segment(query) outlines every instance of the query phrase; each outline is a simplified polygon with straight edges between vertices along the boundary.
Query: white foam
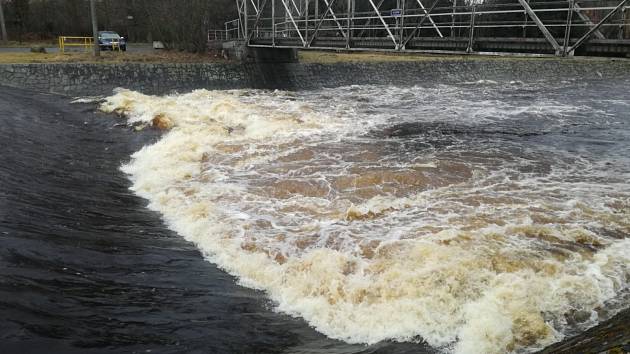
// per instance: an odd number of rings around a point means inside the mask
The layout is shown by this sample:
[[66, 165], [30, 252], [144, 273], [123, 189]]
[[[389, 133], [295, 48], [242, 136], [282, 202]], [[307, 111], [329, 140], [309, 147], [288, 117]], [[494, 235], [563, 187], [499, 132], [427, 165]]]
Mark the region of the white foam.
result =
[[[353, 108], [351, 98], [371, 96], [374, 87], [353, 87], [303, 94], [255, 91], [195, 91], [188, 94], [157, 97], [121, 90], [103, 103], [102, 110], [124, 112], [130, 124], [152, 124], [156, 116], [167, 117], [173, 126], [159, 141], [136, 152], [123, 168], [133, 182], [133, 190], [150, 201], [150, 207], [160, 212], [170, 227], [200, 248], [209, 260], [238, 277], [243, 285], [265, 290], [277, 305], [277, 310], [302, 317], [323, 334], [353, 343], [374, 343], [388, 339], [407, 341], [424, 340], [438, 348], [452, 347], [456, 353], [494, 353], [535, 349], [561, 339], [567, 328], [585, 328], [598, 322], [597, 312], [628, 289], [630, 239], [610, 237], [607, 232], [626, 234], [630, 230], [629, 185], [605, 180], [593, 173], [588, 161], [558, 154], [541, 160], [537, 151], [499, 157], [507, 152], [431, 150], [423, 158], [398, 150], [392, 155], [379, 141], [364, 137], [364, 133], [388, 123], [392, 118], [381, 112], [367, 117]], [[409, 102], [431, 90], [387, 88], [387, 96], [408, 95]], [[520, 168], [554, 163], [547, 174], [519, 174]], [[526, 109], [561, 115], [576, 108], [551, 106]], [[506, 116], [522, 114], [524, 109], [499, 105], [494, 112]], [[590, 320], [576, 324], [566, 319], [576, 312], [592, 313]], [[453, 89], [437, 88], [441, 95], [458, 95]]]

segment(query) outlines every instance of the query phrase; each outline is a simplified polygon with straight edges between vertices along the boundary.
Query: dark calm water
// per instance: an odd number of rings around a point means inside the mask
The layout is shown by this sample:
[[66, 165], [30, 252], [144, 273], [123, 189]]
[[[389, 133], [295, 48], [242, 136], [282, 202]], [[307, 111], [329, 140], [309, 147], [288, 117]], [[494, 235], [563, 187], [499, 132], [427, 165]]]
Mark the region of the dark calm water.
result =
[[365, 347], [348, 345], [328, 339], [312, 330], [300, 320], [269, 311], [268, 301], [259, 292], [236, 286], [233, 278], [203, 260], [199, 251], [163, 226], [157, 214], [146, 209], [145, 202], [128, 191], [131, 182], [117, 168], [134, 151], [158, 136], [151, 132], [136, 133], [124, 127], [114, 127], [117, 122], [113, 117], [94, 113], [94, 105], [70, 105], [70, 99], [0, 87], [0, 142], [2, 150], [0, 170], [0, 353], [130, 352], [265, 353], [288, 352], [378, 352], [383, 348], [399, 350], [415, 350], [417, 346], [405, 345]]
[[292, 93], [263, 91], [203, 92], [157, 99], [123, 91], [109, 99], [110, 109], [124, 111], [137, 127], [161, 114], [174, 126], [169, 133], [131, 128], [112, 114], [96, 113], [96, 103], [71, 103], [67, 98], [0, 87], [0, 353], [46, 352], [263, 353], [427, 353], [437, 351], [531, 351], [604, 321], [628, 304], [630, 209], [630, 97], [625, 79], [614, 82], [477, 82], [407, 88], [366, 86]]

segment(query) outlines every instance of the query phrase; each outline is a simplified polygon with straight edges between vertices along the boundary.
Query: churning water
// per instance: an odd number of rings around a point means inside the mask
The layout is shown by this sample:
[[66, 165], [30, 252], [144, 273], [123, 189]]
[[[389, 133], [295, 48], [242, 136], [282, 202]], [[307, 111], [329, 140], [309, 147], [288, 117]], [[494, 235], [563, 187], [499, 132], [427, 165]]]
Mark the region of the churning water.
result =
[[352, 343], [375, 343], [383, 340], [424, 341], [441, 350], [462, 353], [532, 351], [592, 326], [627, 306], [630, 257], [630, 98], [625, 82], [503, 82], [481, 81], [447, 85], [428, 85], [404, 88], [385, 86], [354, 86], [302, 92], [247, 90], [194, 92], [158, 97], [122, 90], [105, 100], [100, 109], [125, 114], [129, 123], [139, 127], [155, 125], [168, 130], [159, 141], [136, 152], [122, 168], [132, 181], [135, 193], [149, 200], [149, 207], [160, 212], [170, 228], [198, 246], [209, 260], [239, 278], [244, 286], [265, 290], [281, 312], [299, 316], [325, 335]]

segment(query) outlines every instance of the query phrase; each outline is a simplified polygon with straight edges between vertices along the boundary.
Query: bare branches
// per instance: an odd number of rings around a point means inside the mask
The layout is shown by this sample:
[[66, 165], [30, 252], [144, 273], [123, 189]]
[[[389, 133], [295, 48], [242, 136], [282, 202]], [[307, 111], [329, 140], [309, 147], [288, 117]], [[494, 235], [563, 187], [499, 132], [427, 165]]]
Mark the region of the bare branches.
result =
[[[97, 2], [98, 30], [113, 30], [134, 42], [149, 42], [153, 40], [160, 40], [169, 48], [197, 52], [206, 51], [206, 31], [211, 28], [222, 28], [224, 22], [237, 16], [233, 0], [107, 0]], [[89, 1], [82, 0], [11, 0], [8, 7], [5, 0], [0, 0], [5, 3], [4, 13], [7, 27], [12, 34], [23, 34], [24, 39], [42, 40], [53, 39], [61, 35], [87, 36], [92, 34]]]

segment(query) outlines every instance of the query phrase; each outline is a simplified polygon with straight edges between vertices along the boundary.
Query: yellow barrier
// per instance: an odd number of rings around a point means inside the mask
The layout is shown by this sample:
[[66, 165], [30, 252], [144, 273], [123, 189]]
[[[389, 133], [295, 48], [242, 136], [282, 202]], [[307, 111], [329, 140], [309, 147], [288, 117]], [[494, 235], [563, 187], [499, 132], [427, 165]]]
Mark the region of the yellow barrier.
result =
[[65, 51], [65, 47], [84, 47], [85, 50], [88, 51], [92, 48], [93, 44], [93, 37], [65, 36], [61, 36], [58, 38], [59, 48], [62, 53], [66, 52]]

